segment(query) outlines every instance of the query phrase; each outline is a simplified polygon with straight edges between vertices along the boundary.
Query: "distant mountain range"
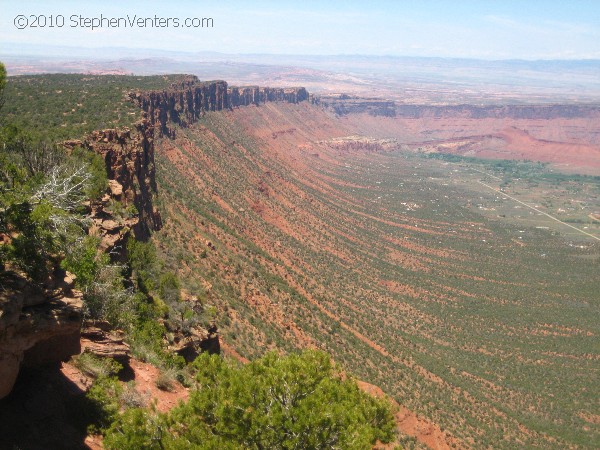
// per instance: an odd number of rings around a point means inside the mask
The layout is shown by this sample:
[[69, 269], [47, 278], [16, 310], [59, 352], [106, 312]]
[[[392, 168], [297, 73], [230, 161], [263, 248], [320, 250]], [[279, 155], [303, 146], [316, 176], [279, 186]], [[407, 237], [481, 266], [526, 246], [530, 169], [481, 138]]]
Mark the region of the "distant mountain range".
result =
[[237, 84], [255, 84], [275, 86], [301, 85], [316, 93], [342, 92], [390, 98], [411, 102], [440, 103], [550, 103], [554, 102], [597, 103], [600, 99], [600, 60], [485, 60], [423, 57], [349, 55], [318, 56], [312, 55], [244, 54], [226, 54], [214, 52], [186, 52], [118, 47], [93, 48], [23, 44], [5, 42], [0, 45], [0, 60], [5, 62], [9, 75], [74, 72], [81, 73], [140, 74], [191, 73], [202, 79], [226, 79]]

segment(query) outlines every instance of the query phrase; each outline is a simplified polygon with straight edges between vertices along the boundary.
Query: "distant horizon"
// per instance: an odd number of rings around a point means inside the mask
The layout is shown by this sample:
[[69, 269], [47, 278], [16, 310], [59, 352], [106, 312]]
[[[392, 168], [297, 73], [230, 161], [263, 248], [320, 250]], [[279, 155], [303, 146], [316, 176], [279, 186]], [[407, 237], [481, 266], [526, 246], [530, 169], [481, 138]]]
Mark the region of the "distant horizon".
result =
[[[131, 47], [120, 45], [94, 46], [56, 44], [25, 44], [6, 41], [0, 44], [0, 58], [7, 56], [39, 56], [40, 53], [7, 52], [5, 46], [11, 46], [40, 47], [40, 49], [66, 49], [87, 51], [100, 50], [119, 50], [131, 52], [145, 52], [164, 53], [176, 55], [181, 54], [193, 55], [198, 54], [212, 54], [218, 56], [269, 56], [325, 58], [330, 57], [354, 57], [377, 58], [391, 58], [455, 60], [498, 62], [600, 62], [600, 57], [560, 58], [498, 58], [476, 57], [442, 56], [396, 54], [337, 53], [325, 54], [302, 53], [246, 52], [233, 53], [223, 51], [207, 50], [178, 50], [147, 47], [145, 48]], [[132, 59], [144, 59], [154, 57], [150, 54], [142, 54]], [[57, 53], [43, 53], [45, 57], [64, 56]], [[82, 55], [72, 55], [73, 59]]]

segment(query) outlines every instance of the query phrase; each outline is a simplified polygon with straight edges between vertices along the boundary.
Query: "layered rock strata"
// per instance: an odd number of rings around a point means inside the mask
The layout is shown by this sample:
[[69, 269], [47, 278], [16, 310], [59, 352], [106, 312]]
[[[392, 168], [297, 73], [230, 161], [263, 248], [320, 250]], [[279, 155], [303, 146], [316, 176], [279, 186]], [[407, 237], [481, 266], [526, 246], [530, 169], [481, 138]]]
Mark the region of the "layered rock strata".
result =
[[413, 119], [426, 118], [442, 119], [447, 118], [458, 118], [481, 119], [492, 118], [533, 119], [580, 118], [600, 118], [600, 107], [589, 105], [463, 105], [433, 105], [403, 104], [388, 100], [375, 98], [364, 98], [342, 94], [310, 97], [312, 103], [323, 107], [340, 116], [365, 113], [374, 116], [400, 117]]
[[221, 80], [206, 82], [200, 82], [194, 77], [187, 77], [184, 81], [173, 85], [169, 88], [161, 91], [131, 92], [129, 96], [146, 114], [151, 124], [157, 128], [161, 136], [175, 137], [175, 131], [174, 124], [185, 127], [199, 120], [206, 112], [223, 110], [241, 106], [257, 105], [269, 102], [281, 102], [296, 103], [308, 100], [309, 95], [305, 88], [273, 88], [253, 86], [243, 87], [229, 87], [227, 82]]

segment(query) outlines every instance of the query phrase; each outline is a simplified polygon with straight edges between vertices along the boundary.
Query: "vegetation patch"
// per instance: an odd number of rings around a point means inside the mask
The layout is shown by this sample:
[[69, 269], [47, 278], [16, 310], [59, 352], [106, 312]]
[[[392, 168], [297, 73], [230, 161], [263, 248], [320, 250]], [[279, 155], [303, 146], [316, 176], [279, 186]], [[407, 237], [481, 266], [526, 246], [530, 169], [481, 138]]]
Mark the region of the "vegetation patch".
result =
[[120, 416], [107, 432], [104, 442], [107, 448], [123, 450], [145, 448], [170, 449], [196, 447], [200, 448], [291, 449], [322, 448], [371, 449], [376, 442], [390, 442], [394, 437], [395, 424], [388, 401], [376, 399], [360, 391], [355, 382], [342, 375], [325, 353], [313, 351], [283, 357], [272, 352], [244, 366], [239, 367], [216, 356], [201, 355], [194, 363], [196, 386], [187, 402], [164, 414], [138, 409], [130, 409]]

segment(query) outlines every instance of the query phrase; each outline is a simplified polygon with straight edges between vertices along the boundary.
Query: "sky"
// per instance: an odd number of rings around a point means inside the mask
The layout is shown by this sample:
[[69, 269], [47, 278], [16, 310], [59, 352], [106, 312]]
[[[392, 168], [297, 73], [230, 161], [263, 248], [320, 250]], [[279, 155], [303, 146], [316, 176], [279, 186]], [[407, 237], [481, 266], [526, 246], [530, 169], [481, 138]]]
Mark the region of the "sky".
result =
[[[121, 47], [178, 51], [209, 51], [234, 54], [377, 55], [477, 58], [482, 59], [600, 59], [600, 0], [494, 0], [336, 1], [252, 1], [152, 0], [138, 1], [52, 0], [48, 1], [0, 0], [0, 54], [5, 43], [89, 47]], [[134, 27], [121, 25], [134, 18], [176, 18], [182, 26], [187, 18], [212, 18], [213, 27], [174, 27], [172, 19], [167, 27]], [[104, 26], [92, 29], [81, 22], [99, 17], [121, 19], [120, 26]], [[50, 27], [51, 15], [53, 19], [55, 27]]]

